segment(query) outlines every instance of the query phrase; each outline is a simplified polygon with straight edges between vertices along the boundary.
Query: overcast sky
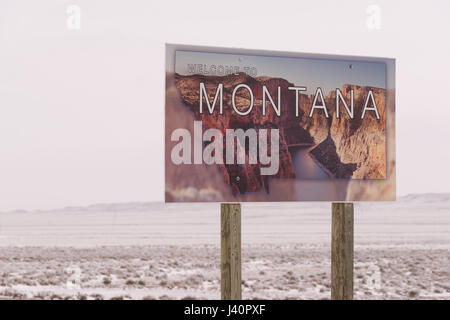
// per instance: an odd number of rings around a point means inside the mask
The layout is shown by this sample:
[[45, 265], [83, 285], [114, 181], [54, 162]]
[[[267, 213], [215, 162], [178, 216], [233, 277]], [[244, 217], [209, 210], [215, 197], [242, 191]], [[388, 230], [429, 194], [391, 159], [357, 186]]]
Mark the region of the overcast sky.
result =
[[[450, 90], [450, 43], [447, 39], [450, 28], [450, 1], [272, 1], [175, 1], [43, 0], [39, 1], [3, 0], [0, 4], [0, 210], [47, 208], [103, 202], [144, 201], [162, 201], [164, 193], [164, 43], [174, 43], [304, 52], [392, 57], [397, 59], [397, 182], [399, 195], [427, 192], [450, 192], [449, 148]], [[74, 29], [73, 9], [66, 10], [74, 3], [81, 9], [80, 29]], [[375, 4], [380, 8], [380, 29], [370, 29], [376, 25], [376, 13], [368, 6]]]

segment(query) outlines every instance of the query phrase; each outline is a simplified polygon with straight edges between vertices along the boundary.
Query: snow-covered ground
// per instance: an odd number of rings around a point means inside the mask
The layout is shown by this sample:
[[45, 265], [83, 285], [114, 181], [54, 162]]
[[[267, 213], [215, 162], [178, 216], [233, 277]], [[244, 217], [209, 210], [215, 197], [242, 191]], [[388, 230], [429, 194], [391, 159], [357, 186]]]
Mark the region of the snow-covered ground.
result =
[[[219, 246], [220, 214], [218, 204], [191, 204], [129, 203], [97, 205], [48, 211], [21, 211], [0, 213], [0, 296], [12, 297], [63, 298], [132, 298], [136, 299], [185, 298], [220, 298]], [[355, 297], [363, 299], [383, 298], [450, 298], [450, 194], [424, 194], [403, 197], [394, 203], [359, 203], [355, 205]], [[325, 299], [330, 297], [330, 246], [331, 212], [330, 203], [244, 203], [242, 208], [243, 278], [243, 297], [248, 299], [261, 298]]]

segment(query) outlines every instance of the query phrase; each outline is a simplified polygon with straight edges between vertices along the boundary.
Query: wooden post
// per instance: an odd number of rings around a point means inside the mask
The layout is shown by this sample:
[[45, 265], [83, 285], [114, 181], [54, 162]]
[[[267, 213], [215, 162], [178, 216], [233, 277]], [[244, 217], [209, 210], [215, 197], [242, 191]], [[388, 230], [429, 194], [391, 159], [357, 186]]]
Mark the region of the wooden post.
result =
[[331, 254], [331, 300], [353, 300], [353, 278], [354, 256], [354, 208], [353, 203], [332, 203], [332, 231]]
[[221, 206], [221, 296], [222, 300], [238, 300], [242, 299], [241, 279], [241, 205], [238, 203], [222, 203]]

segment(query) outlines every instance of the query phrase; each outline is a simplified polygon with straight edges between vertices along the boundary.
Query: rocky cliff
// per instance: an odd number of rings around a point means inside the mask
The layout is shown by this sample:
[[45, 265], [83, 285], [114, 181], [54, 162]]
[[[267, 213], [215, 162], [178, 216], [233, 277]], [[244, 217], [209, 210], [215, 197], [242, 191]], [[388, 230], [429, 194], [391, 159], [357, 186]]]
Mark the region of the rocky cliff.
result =
[[[220, 129], [225, 138], [225, 130], [231, 128], [241, 128], [245, 130], [250, 128], [259, 129], [268, 129], [275, 128], [280, 129], [280, 145], [279, 149], [280, 159], [280, 165], [278, 173], [271, 177], [286, 178], [295, 178], [291, 155], [289, 154], [287, 137], [308, 136], [305, 130], [297, 125], [297, 130], [293, 130], [293, 126], [283, 126], [281, 118], [289, 119], [286, 109], [281, 111], [282, 117], [278, 117], [271, 106], [267, 109], [266, 116], [262, 114], [262, 91], [261, 83], [265, 83], [271, 95], [276, 96], [278, 84], [287, 88], [291, 84], [282, 79], [269, 79], [265, 80], [253, 78], [243, 73], [236, 75], [230, 75], [221, 77], [196, 75], [190, 76], [184, 76], [176, 75], [175, 78], [177, 87], [180, 91], [183, 102], [187, 105], [194, 114], [196, 119], [201, 120], [204, 127]], [[225, 178], [225, 182], [231, 186], [234, 194], [241, 194], [259, 191], [263, 188], [268, 192], [269, 190], [268, 177], [260, 174], [260, 164], [230, 165], [219, 165]], [[231, 100], [233, 87], [242, 83], [247, 84], [252, 90], [255, 97], [254, 106], [252, 112], [245, 116], [238, 115], [232, 108]], [[217, 111], [212, 114], [208, 112], [199, 113], [199, 90], [200, 82], [204, 82], [210, 101], [213, 101], [216, 90], [219, 83], [223, 83], [223, 116]], [[237, 110], [245, 111], [249, 103], [250, 97], [247, 90], [239, 90], [235, 97]], [[289, 105], [289, 96], [282, 97], [282, 105], [285, 109]], [[248, 154], [245, 160], [248, 164]], [[283, 130], [288, 129], [288, 134]], [[289, 142], [294, 139], [290, 138]]]
[[[194, 114], [195, 119], [202, 121], [204, 127], [217, 128], [224, 134], [226, 129], [233, 128], [249, 129], [276, 128], [280, 130], [280, 167], [276, 178], [295, 178], [294, 169], [289, 147], [304, 145], [315, 146], [311, 153], [318, 162], [335, 178], [378, 179], [384, 179], [386, 174], [385, 153], [385, 89], [347, 85], [343, 86], [342, 93], [349, 105], [350, 90], [354, 90], [355, 117], [351, 120], [341, 105], [341, 116], [338, 120], [335, 115], [335, 95], [334, 91], [324, 97], [330, 118], [326, 118], [323, 111], [317, 110], [310, 119], [309, 115], [314, 95], [299, 94], [299, 116], [296, 117], [295, 110], [296, 92], [287, 89], [293, 84], [282, 78], [259, 77], [254, 78], [243, 73], [237, 75], [215, 76], [194, 75], [190, 76], [175, 75], [175, 81], [183, 102]], [[260, 164], [230, 165], [223, 164], [220, 168], [225, 178], [225, 182], [231, 186], [234, 194], [241, 194], [258, 191], [262, 188], [269, 192], [268, 176], [260, 176]], [[254, 97], [254, 107], [248, 115], [240, 116], [232, 109], [231, 98], [234, 87], [242, 83], [247, 84], [252, 90]], [[213, 101], [219, 83], [223, 84], [223, 115], [219, 114], [217, 105], [214, 114], [207, 112], [199, 113], [199, 92], [200, 82], [204, 83], [209, 96], [209, 100]], [[269, 102], [267, 103], [266, 114], [262, 114], [262, 85], [267, 87], [277, 103], [277, 87], [281, 86], [281, 116], [277, 115]], [[369, 90], [373, 91], [381, 119], [377, 120], [373, 112], [367, 112], [365, 118], [361, 120], [362, 109]], [[246, 110], [249, 104], [250, 96], [246, 90], [239, 90], [236, 95], [236, 107], [241, 111]]]
[[[324, 113], [316, 110], [312, 118], [306, 117], [302, 118], [301, 124], [314, 138], [317, 147], [310, 153], [337, 178], [368, 179], [386, 179], [386, 98], [384, 89], [365, 86], [350, 85], [346, 84], [341, 89], [343, 95], [348, 104], [350, 104], [350, 91], [354, 91], [354, 117], [352, 120], [340, 102], [340, 117], [336, 118], [336, 94], [333, 90], [325, 99], [329, 117], [326, 125]], [[374, 111], [367, 111], [363, 119], [361, 119], [364, 105], [370, 90], [373, 92], [374, 99], [380, 116], [378, 120]], [[337, 158], [342, 165], [349, 164], [346, 170], [337, 169], [343, 167], [336, 163]], [[310, 110], [312, 103], [301, 105]], [[335, 152], [338, 158], [332, 157]], [[349, 173], [350, 168], [354, 169]]]

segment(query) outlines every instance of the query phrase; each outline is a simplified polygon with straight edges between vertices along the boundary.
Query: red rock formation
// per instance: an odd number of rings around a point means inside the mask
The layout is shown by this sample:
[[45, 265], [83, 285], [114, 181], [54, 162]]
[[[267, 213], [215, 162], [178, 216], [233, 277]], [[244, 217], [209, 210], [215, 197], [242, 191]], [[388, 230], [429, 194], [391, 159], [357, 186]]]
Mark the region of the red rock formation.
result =
[[[280, 144], [279, 148], [280, 164], [278, 173], [272, 177], [285, 178], [295, 178], [291, 157], [283, 130], [282, 121], [277, 115], [272, 107], [268, 106], [265, 117], [262, 113], [262, 92], [258, 94], [258, 88], [262, 89], [261, 82], [243, 73], [236, 75], [230, 75], [221, 77], [196, 75], [192, 76], [175, 76], [176, 84], [180, 91], [183, 101], [194, 113], [196, 119], [201, 120], [204, 127], [219, 129], [225, 137], [226, 128], [241, 128], [245, 130], [251, 128], [257, 129], [274, 128], [280, 129]], [[268, 193], [268, 177], [260, 175], [260, 164], [231, 165], [224, 164], [220, 167], [224, 174], [226, 183], [231, 185], [234, 194], [260, 191], [263, 186]], [[232, 108], [231, 100], [232, 92], [236, 84], [244, 83], [251, 87], [255, 97], [254, 106], [252, 112], [245, 116], [238, 115]], [[200, 114], [199, 109], [199, 92], [200, 82], [204, 82], [210, 101], [212, 101], [219, 83], [223, 83], [223, 116], [217, 111], [212, 114], [207, 111]], [[239, 90], [236, 95], [236, 107], [241, 111], [245, 111], [249, 103], [250, 97], [247, 90]], [[277, 80], [286, 88], [291, 84], [282, 79], [275, 80], [271, 79], [266, 83], [270, 93], [273, 97], [277, 97]], [[284, 106], [288, 105], [287, 96], [284, 101]], [[304, 131], [299, 125], [298, 130]], [[245, 161], [248, 163], [248, 153]]]
[[[325, 99], [329, 117], [327, 120], [322, 110], [316, 111], [310, 119], [309, 114], [314, 96], [299, 93], [299, 117], [295, 115], [295, 92], [287, 88], [295, 85], [281, 78], [259, 77], [255, 78], [241, 73], [237, 75], [215, 76], [194, 75], [190, 76], [175, 75], [176, 84], [183, 102], [194, 114], [195, 119], [202, 121], [204, 127], [217, 128], [225, 135], [225, 130], [231, 128], [249, 129], [276, 128], [280, 129], [280, 166], [277, 178], [295, 178], [292, 160], [288, 147], [301, 144], [318, 145], [312, 152], [317, 161], [337, 178], [382, 179], [386, 177], [385, 89], [349, 85], [343, 85], [342, 93], [349, 105], [350, 90], [354, 90], [355, 117], [351, 120], [341, 105], [341, 116], [338, 120], [335, 115], [335, 92], [330, 93]], [[260, 164], [228, 165], [219, 165], [225, 178], [225, 182], [231, 186], [234, 194], [259, 191], [263, 188], [268, 191], [268, 176], [260, 176]], [[247, 84], [252, 90], [255, 99], [252, 111], [246, 116], [238, 115], [232, 108], [231, 99], [233, 87], [242, 83]], [[199, 114], [199, 94], [200, 82], [204, 83], [209, 96], [209, 101], [213, 101], [219, 83], [223, 84], [223, 116], [218, 113], [218, 104], [214, 113], [210, 115], [205, 106], [204, 113]], [[277, 115], [269, 101], [267, 105], [266, 114], [262, 114], [262, 85], [267, 87], [275, 102], [277, 102], [277, 87], [281, 86], [281, 116]], [[369, 90], [373, 91], [381, 119], [376, 119], [373, 112], [367, 112], [364, 119], [360, 119], [366, 97]], [[247, 110], [250, 97], [247, 90], [239, 90], [236, 94], [236, 107], [241, 111]]]
[[[341, 104], [341, 110], [339, 119], [335, 116], [336, 104], [336, 100], [335, 91], [332, 91], [325, 99], [329, 115], [329, 124], [326, 138], [329, 136], [331, 140], [321, 142], [318, 146], [321, 150], [311, 151], [315, 158], [320, 162], [338, 178], [369, 179], [386, 179], [386, 118], [385, 114], [386, 108], [385, 89], [364, 86], [348, 85], [343, 86], [342, 93], [349, 106], [350, 102], [350, 91], [354, 90], [354, 118], [351, 119]], [[356, 164], [356, 167], [351, 175], [348, 175], [348, 171], [336, 171], [338, 166], [335, 162], [333, 157], [325, 158], [325, 145], [334, 144], [329, 151], [330, 154], [336, 153], [339, 159], [342, 164]], [[380, 119], [376, 118], [375, 112], [371, 111], [367, 111], [363, 120], [361, 117], [363, 110], [369, 91], [372, 91], [379, 113]], [[309, 129], [310, 134], [315, 138], [315, 141], [321, 141], [324, 135], [324, 125], [319, 130], [315, 125], [317, 120], [310, 126], [309, 120], [305, 120], [306, 124], [302, 124]], [[322, 157], [317, 155], [322, 153]]]

